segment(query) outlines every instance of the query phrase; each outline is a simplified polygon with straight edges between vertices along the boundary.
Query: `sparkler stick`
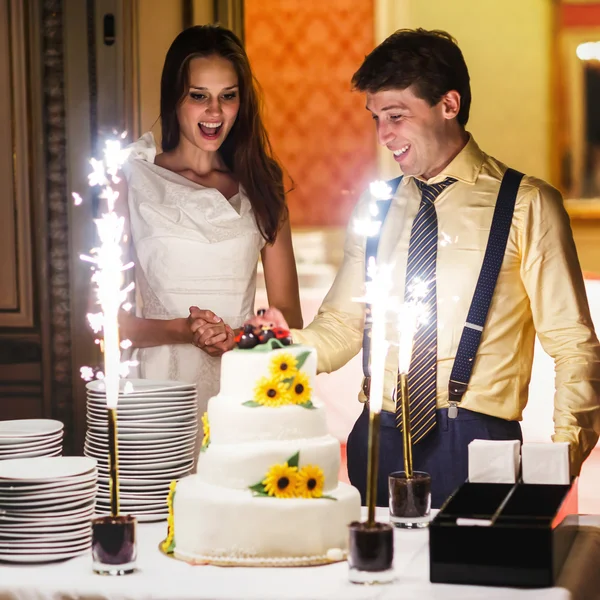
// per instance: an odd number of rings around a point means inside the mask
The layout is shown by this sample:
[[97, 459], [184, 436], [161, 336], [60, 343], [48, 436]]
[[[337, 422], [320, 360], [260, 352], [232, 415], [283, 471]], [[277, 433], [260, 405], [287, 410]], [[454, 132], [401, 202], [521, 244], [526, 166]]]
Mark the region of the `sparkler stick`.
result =
[[[386, 339], [386, 317], [390, 301], [389, 294], [391, 287], [391, 269], [385, 265], [378, 265], [373, 257], [367, 268], [366, 297], [360, 300], [368, 302], [371, 306], [371, 357], [370, 372], [371, 376], [369, 400], [368, 464], [367, 477], [367, 505], [368, 511], [367, 526], [375, 526], [375, 511], [377, 491], [380, 439], [380, 420], [382, 407], [384, 388], [385, 360], [388, 348], [388, 343]], [[370, 190], [372, 198], [380, 200], [389, 200], [391, 191], [385, 182], [380, 181], [371, 183]], [[377, 235], [382, 222], [367, 219], [356, 224], [356, 228], [366, 235]], [[378, 213], [376, 203], [371, 204], [371, 215], [376, 217]]]
[[[119, 516], [118, 442], [117, 429], [117, 407], [119, 395], [120, 377], [125, 376], [132, 361], [121, 362], [121, 349], [132, 345], [127, 339], [120, 343], [118, 316], [120, 308], [126, 300], [128, 294], [133, 288], [133, 284], [123, 287], [123, 272], [132, 267], [133, 263], [123, 264], [121, 244], [124, 232], [124, 219], [115, 212], [115, 205], [119, 194], [111, 186], [120, 182], [117, 173], [123, 159], [120, 140], [110, 140], [106, 142], [103, 160], [90, 159], [92, 170], [88, 177], [90, 186], [99, 186], [103, 189], [99, 197], [105, 200], [107, 209], [99, 218], [94, 220], [100, 241], [99, 247], [91, 250], [90, 255], [82, 255], [81, 259], [94, 264], [92, 280], [95, 285], [101, 312], [86, 315], [95, 333], [103, 332], [101, 346], [104, 356], [104, 373], [100, 374], [105, 386], [108, 417], [109, 470], [110, 503], [112, 516]], [[82, 377], [89, 378], [90, 371], [89, 367], [82, 367]], [[81, 204], [81, 197], [74, 193], [75, 205]]]

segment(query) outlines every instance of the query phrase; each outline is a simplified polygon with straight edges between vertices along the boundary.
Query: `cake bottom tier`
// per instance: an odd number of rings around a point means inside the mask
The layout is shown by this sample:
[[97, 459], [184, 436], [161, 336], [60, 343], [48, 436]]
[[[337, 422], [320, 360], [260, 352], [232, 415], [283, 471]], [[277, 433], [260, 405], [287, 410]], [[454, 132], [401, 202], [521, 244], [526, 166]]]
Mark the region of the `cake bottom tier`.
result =
[[193, 474], [178, 482], [173, 503], [175, 550], [175, 555], [188, 560], [212, 558], [237, 560], [244, 559], [308, 558], [325, 556], [330, 549], [347, 549], [348, 523], [360, 519], [360, 495], [354, 487], [343, 483], [327, 494], [336, 499], [283, 499], [268, 497], [254, 497], [250, 491], [229, 489], [204, 483]]

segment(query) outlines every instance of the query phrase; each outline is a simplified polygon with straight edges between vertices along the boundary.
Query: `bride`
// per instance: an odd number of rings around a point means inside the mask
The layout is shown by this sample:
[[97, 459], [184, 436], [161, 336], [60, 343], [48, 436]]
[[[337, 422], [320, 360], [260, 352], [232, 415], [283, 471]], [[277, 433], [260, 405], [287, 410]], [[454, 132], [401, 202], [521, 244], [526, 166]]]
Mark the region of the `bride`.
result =
[[260, 115], [259, 101], [248, 59], [239, 39], [231, 32], [218, 26], [196, 26], [183, 31], [174, 41], [167, 54], [161, 78], [161, 105], [162, 153], [158, 149], [152, 134], [147, 133], [129, 147], [129, 155], [124, 165], [138, 301], [136, 316], [123, 312], [120, 317], [121, 334], [136, 347], [140, 378], [180, 380], [197, 384], [200, 415], [205, 411], [208, 399], [219, 391], [220, 355], [232, 348], [235, 331], [253, 314], [258, 256], [262, 257], [269, 303], [281, 309], [291, 326], [302, 327], [298, 285], [281, 168], [272, 156], [269, 141]]

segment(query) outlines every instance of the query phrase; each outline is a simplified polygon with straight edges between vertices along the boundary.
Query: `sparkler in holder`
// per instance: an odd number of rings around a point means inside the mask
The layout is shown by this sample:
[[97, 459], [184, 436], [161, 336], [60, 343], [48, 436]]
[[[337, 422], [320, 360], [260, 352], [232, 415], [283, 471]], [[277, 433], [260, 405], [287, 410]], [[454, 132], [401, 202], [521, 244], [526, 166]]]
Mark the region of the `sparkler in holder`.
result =
[[[368, 454], [367, 489], [368, 525], [373, 527], [375, 520], [380, 439], [380, 419], [384, 390], [385, 361], [389, 345], [386, 339], [386, 318], [391, 305], [390, 291], [392, 286], [391, 267], [385, 264], [378, 264], [375, 258], [371, 257], [367, 266], [366, 293], [365, 297], [357, 300], [365, 302], [371, 306], [371, 345], [369, 409]], [[376, 218], [379, 213], [376, 201], [389, 201], [391, 194], [391, 188], [383, 181], [377, 181], [370, 184], [371, 202], [369, 207], [371, 216]], [[381, 225], [381, 221], [366, 219], [355, 222], [356, 230], [368, 237], [378, 235]]]
[[[124, 272], [133, 266], [132, 262], [124, 264], [121, 244], [124, 239], [124, 218], [114, 210], [119, 194], [112, 186], [119, 183], [118, 171], [124, 158], [120, 140], [116, 139], [106, 141], [103, 160], [90, 159], [92, 170], [88, 177], [90, 187], [98, 186], [102, 188], [99, 198], [106, 200], [106, 211], [94, 220], [100, 243], [98, 247], [91, 250], [89, 255], [81, 255], [82, 260], [92, 263], [92, 281], [95, 285], [100, 312], [87, 314], [88, 321], [96, 334], [102, 332], [100, 345], [104, 355], [104, 372], [97, 375], [104, 382], [108, 414], [109, 478], [111, 513], [113, 517], [119, 516], [118, 444], [117, 435], [117, 407], [119, 395], [120, 378], [126, 375], [130, 366], [135, 364], [131, 361], [121, 362], [121, 348], [126, 348], [131, 345], [128, 339], [120, 342], [118, 316], [121, 306], [126, 302], [128, 294], [134, 287], [133, 283], [124, 287]], [[82, 367], [81, 373], [84, 378], [89, 378], [90, 367]], [[73, 194], [76, 206], [83, 201], [78, 194]], [[120, 138], [125, 139], [125, 132]]]
[[[377, 264], [375, 257], [370, 257], [367, 265], [366, 290], [365, 297], [353, 299], [370, 305], [370, 380], [367, 482], [367, 501], [368, 515], [366, 523], [354, 522], [349, 525], [349, 578], [352, 583], [389, 583], [394, 579], [393, 562], [393, 529], [389, 524], [375, 522], [375, 511], [377, 493], [380, 440], [380, 422], [384, 390], [385, 361], [389, 344], [386, 338], [386, 324], [388, 312], [392, 306], [390, 292], [392, 285], [391, 266], [384, 264]], [[381, 220], [375, 220], [379, 215], [377, 200], [390, 201], [392, 191], [385, 182], [379, 181], [371, 184], [370, 189], [371, 195], [370, 214], [372, 218], [355, 221], [355, 230], [366, 237], [378, 235], [382, 224]]]

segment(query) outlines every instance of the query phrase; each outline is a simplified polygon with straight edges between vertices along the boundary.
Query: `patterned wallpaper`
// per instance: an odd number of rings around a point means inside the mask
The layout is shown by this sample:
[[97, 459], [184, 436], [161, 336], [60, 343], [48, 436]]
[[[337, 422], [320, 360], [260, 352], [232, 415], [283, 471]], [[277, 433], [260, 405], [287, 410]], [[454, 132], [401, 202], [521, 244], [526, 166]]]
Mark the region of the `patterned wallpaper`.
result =
[[255, 75], [262, 86], [265, 100], [266, 124], [275, 152], [294, 182], [294, 190], [288, 194], [292, 226], [325, 226], [346, 225], [351, 211], [361, 192], [374, 176], [376, 168], [376, 144], [374, 128], [366, 110], [364, 97], [359, 92], [351, 92], [350, 79], [366, 55], [374, 46], [374, 0], [351, 2], [341, 0], [245, 0], [245, 43]]

